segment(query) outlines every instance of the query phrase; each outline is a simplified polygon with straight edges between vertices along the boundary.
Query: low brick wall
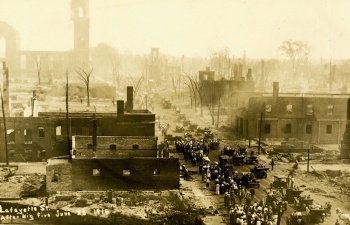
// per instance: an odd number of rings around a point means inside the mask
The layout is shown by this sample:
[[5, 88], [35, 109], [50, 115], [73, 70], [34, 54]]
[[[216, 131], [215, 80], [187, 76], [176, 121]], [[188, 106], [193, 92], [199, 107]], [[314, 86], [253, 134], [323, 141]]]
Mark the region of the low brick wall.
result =
[[61, 159], [57, 160], [53, 160], [55, 161], [50, 164], [50, 160], [49, 159], [49, 164], [46, 168], [46, 181], [47, 191], [49, 194], [54, 193], [58, 191], [71, 191], [72, 189], [72, 164], [66, 159], [67, 160]]
[[[170, 189], [179, 189], [179, 170], [180, 164], [178, 158], [137, 158], [115, 159], [72, 159], [73, 171], [73, 190], [93, 190], [104, 191], [112, 189], [117, 190], [144, 189], [144, 190], [151, 189], [163, 190]], [[98, 172], [94, 176], [93, 171]]]

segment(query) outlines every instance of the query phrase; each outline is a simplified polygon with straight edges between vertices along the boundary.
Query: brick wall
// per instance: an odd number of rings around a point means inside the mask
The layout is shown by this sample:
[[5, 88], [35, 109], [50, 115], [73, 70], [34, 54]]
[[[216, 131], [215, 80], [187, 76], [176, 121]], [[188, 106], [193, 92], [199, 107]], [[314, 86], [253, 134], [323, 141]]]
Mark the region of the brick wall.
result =
[[57, 191], [71, 191], [73, 186], [72, 185], [72, 164], [67, 160], [69, 159], [53, 159], [55, 160], [50, 159], [46, 168], [46, 181], [47, 191], [50, 195], [50, 193], [54, 193]]
[[[275, 99], [272, 97], [253, 97], [249, 99], [248, 114], [248, 137], [258, 138], [259, 132], [259, 124], [261, 111], [264, 113], [264, 120], [262, 128], [263, 133], [262, 134], [263, 139], [270, 138], [283, 138], [287, 140], [290, 138], [294, 138], [312, 143], [323, 144], [338, 144], [345, 130], [347, 103], [347, 98], [323, 97], [279, 97]], [[266, 112], [263, 104], [271, 106], [271, 112]], [[265, 129], [265, 124], [270, 124], [270, 132], [266, 134]], [[307, 133], [306, 128], [309, 124], [313, 127], [311, 133]], [[292, 113], [287, 112], [287, 105], [292, 105]], [[291, 131], [287, 133], [286, 128], [287, 124], [291, 124]], [[327, 133], [327, 125], [332, 127], [332, 133]], [[312, 114], [308, 115], [310, 107], [312, 108]], [[332, 110], [328, 109], [331, 105]]]
[[[93, 150], [87, 148], [87, 144], [92, 144], [92, 136], [75, 136], [75, 140], [76, 158], [90, 158], [94, 156], [98, 158], [118, 158], [141, 157], [157, 157], [157, 137], [149, 137], [145, 136], [141, 137], [133, 136], [123, 136], [119, 137], [115, 136], [97, 136], [97, 150], [94, 155]], [[138, 145], [138, 149], [133, 149], [133, 145]], [[116, 149], [111, 149], [111, 145], [115, 145]]]
[[[130, 159], [72, 159], [73, 171], [73, 190], [107, 190], [111, 189], [118, 190], [143, 189], [175, 189], [179, 188], [179, 168], [180, 164], [177, 158], [134, 158]], [[93, 176], [93, 169], [99, 170], [99, 176]], [[154, 175], [154, 173], [157, 169], [160, 171], [159, 175]], [[125, 173], [129, 170], [130, 174]]]

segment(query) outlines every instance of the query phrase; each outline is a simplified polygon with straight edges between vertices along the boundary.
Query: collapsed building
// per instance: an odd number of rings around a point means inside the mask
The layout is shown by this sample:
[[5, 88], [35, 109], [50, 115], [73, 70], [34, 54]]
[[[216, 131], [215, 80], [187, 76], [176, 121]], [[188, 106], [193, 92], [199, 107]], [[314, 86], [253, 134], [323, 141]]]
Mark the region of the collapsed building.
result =
[[[117, 112], [115, 115], [107, 114], [86, 115], [83, 113], [72, 117], [70, 124], [72, 142], [71, 159], [58, 157], [49, 159], [47, 169], [47, 191], [50, 193], [58, 191], [70, 191], [83, 190], [96, 191], [136, 189], [175, 189], [179, 188], [179, 168], [180, 166], [178, 158], [169, 158], [169, 154], [165, 150], [156, 148], [158, 139], [155, 135], [155, 115], [147, 110], [137, 110], [133, 109], [133, 87], [127, 87], [127, 100], [126, 105], [123, 100], [117, 100]], [[85, 133], [77, 133], [77, 129], [85, 124]], [[87, 129], [87, 125], [92, 129]]]

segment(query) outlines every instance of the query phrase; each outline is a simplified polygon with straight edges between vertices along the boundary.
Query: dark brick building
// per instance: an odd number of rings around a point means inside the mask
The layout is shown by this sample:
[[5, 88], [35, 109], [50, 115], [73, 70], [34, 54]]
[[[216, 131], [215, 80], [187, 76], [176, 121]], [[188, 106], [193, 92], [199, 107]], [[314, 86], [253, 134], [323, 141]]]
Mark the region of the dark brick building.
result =
[[321, 95], [304, 97], [306, 96], [295, 97], [283, 96], [276, 96], [271, 96], [254, 97], [250, 98], [249, 102], [247, 115], [243, 123], [245, 125], [243, 133], [245, 137], [255, 138], [259, 137], [260, 123], [261, 113], [263, 113], [262, 134], [262, 139], [284, 139], [282, 140], [295, 139], [300, 140], [315, 144], [339, 144], [345, 129], [346, 121], [346, 115], [347, 98], [339, 96], [335, 97]]
[[[179, 168], [180, 166], [178, 158], [169, 158], [169, 154], [164, 150], [157, 148], [157, 143], [158, 139], [155, 135], [155, 115], [147, 110], [133, 110], [133, 87], [127, 87], [127, 101], [125, 105], [123, 101], [117, 101], [117, 114], [95, 114], [97, 115], [79, 113], [73, 114], [69, 122], [72, 146], [71, 154], [72, 158], [70, 162], [68, 159], [49, 159], [47, 170], [47, 189], [49, 193], [59, 190], [73, 191], [78, 190], [98, 190], [98, 191], [114, 189], [114, 190], [139, 189], [170, 189], [179, 188]], [[57, 114], [59, 117], [63, 114]]]

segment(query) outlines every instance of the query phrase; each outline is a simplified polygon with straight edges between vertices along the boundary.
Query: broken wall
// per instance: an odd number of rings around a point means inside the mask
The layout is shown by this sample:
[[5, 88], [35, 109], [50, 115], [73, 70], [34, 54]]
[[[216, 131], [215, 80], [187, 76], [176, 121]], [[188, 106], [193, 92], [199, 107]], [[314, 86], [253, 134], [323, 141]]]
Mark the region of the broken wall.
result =
[[179, 188], [179, 170], [180, 164], [178, 158], [138, 158], [116, 159], [72, 159], [73, 173], [73, 190], [89, 190], [104, 191], [112, 189], [117, 190], [144, 189], [153, 189], [162, 190]]

